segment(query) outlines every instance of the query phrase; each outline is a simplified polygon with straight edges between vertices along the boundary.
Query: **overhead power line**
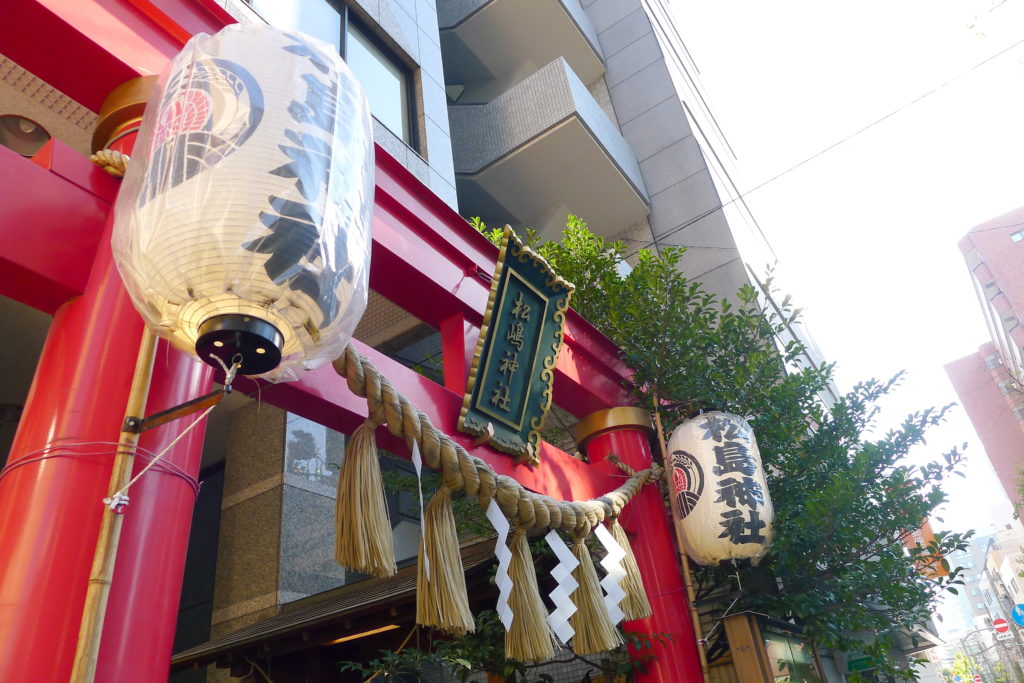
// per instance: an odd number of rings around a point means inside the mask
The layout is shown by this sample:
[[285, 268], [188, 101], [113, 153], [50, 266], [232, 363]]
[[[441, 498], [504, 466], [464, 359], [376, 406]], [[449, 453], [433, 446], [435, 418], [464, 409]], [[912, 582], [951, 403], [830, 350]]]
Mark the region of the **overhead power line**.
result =
[[[1024, 38], [997, 52], [906, 103], [863, 127], [831, 144], [803, 160], [731, 199], [687, 221], [666, 233], [645, 244], [644, 248], [656, 245], [661, 241], [679, 232], [722, 209], [748, 196], [794, 171], [907, 109], [939, 91], [948, 85], [972, 73], [983, 66], [1024, 44]], [[640, 248], [626, 256], [626, 259], [636, 254]]]

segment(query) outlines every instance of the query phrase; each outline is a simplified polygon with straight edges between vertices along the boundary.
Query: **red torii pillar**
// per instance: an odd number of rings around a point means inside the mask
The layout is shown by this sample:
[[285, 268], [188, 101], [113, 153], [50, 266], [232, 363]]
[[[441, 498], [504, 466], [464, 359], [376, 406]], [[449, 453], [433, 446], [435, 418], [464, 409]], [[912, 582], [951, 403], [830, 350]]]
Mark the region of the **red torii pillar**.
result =
[[[678, 560], [673, 532], [660, 494], [656, 487], [648, 486], [643, 488], [623, 511], [620, 521], [633, 538], [632, 546], [652, 610], [650, 618], [625, 623], [627, 630], [651, 634], [665, 633], [674, 635], [674, 640], [666, 644], [655, 644], [652, 651], [656, 658], [638, 680], [654, 683], [700, 683], [704, 681], [686, 590]], [[650, 415], [641, 409], [632, 407], [617, 407], [592, 413], [579, 422], [574, 430], [577, 441], [586, 452], [591, 463], [598, 467], [606, 467], [610, 473], [621, 474], [609, 463], [602, 462], [613, 453], [624, 463], [636, 470], [646, 469], [653, 462], [650, 441], [653, 430]]]
[[[81, 623], [83, 606], [113, 459], [144, 326], [124, 290], [110, 250], [111, 212], [83, 295], [62, 305], [54, 317], [0, 484], [0, 662], [0, 681], [62, 682], [69, 679]], [[178, 594], [192, 510], [176, 503], [167, 517], [156, 509], [165, 495], [179, 499], [186, 481], [150, 472], [128, 508], [108, 611], [111, 616], [101, 654], [106, 671], [98, 680], [121, 680], [129, 669], [133, 680], [159, 680], [166, 677], [178, 600], [151, 601], [160, 592]], [[157, 354], [149, 406], [160, 410], [204, 391], [210, 386], [211, 371], [181, 354], [168, 349]], [[139, 108], [112, 104], [103, 108], [114, 120], [100, 129], [110, 133], [98, 143], [129, 153], [137, 133]], [[199, 427], [176, 447], [172, 457], [197, 475], [203, 433]], [[188, 424], [166, 426], [147, 446], [158, 449]], [[147, 93], [128, 86], [112, 92], [137, 104]], [[131, 586], [146, 582], [145, 609]], [[154, 533], [153, 520], [163, 517], [163, 538]], [[145, 655], [126, 662], [117, 660], [129, 653]]]

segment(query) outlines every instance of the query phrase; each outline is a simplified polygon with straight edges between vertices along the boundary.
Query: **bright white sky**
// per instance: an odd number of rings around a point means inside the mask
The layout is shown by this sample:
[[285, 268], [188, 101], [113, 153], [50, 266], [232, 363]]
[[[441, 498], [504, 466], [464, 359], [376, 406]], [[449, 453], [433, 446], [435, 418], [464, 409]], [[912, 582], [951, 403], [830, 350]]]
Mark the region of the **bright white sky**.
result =
[[[941, 366], [975, 351], [988, 337], [957, 243], [971, 227], [1024, 204], [1024, 0], [927, 0], [843, 3], [803, 1], [674, 0], [680, 32], [698, 66], [713, 110], [736, 153], [740, 191], [747, 191], [891, 113], [887, 119], [749, 195], [747, 202], [778, 255], [795, 299], [805, 308], [807, 325], [827, 358], [837, 361], [840, 389], [872, 376], [887, 378], [902, 369], [909, 371], [901, 391], [884, 407], [892, 423], [913, 410], [958, 400]], [[1011, 512], [967, 417], [958, 407], [949, 425], [934, 432], [925, 455], [936, 457], [950, 445], [969, 441], [968, 479], [953, 478], [941, 528], [984, 530]]]

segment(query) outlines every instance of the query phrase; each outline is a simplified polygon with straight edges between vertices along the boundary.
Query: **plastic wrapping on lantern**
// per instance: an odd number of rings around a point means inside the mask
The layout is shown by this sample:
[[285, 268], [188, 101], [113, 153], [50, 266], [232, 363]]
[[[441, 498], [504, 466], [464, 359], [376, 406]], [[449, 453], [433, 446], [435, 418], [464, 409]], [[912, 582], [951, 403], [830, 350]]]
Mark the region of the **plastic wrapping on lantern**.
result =
[[705, 566], [741, 559], [757, 564], [766, 553], [772, 540], [774, 513], [755, 435], [746, 420], [740, 416], [715, 411], [702, 414], [679, 425], [669, 438], [668, 449], [674, 514], [678, 515], [686, 552], [698, 564]]
[[117, 264], [135, 306], [156, 333], [192, 354], [200, 325], [211, 317], [233, 313], [252, 316], [273, 324], [283, 336], [281, 364], [265, 376], [272, 380], [288, 380], [339, 355], [366, 307], [374, 181], [372, 129], [367, 100], [355, 78], [332, 47], [301, 34], [260, 26], [235, 24], [211, 36], [194, 36], [164, 71], [146, 109], [141, 130], [117, 204], [112, 246]]

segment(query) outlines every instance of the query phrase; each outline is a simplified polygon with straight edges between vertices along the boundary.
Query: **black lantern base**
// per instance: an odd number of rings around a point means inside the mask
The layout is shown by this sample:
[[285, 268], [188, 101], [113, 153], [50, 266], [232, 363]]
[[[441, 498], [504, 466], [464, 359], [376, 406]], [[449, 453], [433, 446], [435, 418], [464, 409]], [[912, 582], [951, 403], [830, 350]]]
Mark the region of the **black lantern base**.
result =
[[281, 360], [283, 336], [275, 326], [261, 319], [241, 314], [226, 314], [209, 318], [201, 324], [196, 345], [196, 352], [203, 361], [215, 367], [221, 366], [212, 356], [218, 358], [228, 367], [239, 360], [238, 374], [256, 375], [268, 372], [277, 367]]

